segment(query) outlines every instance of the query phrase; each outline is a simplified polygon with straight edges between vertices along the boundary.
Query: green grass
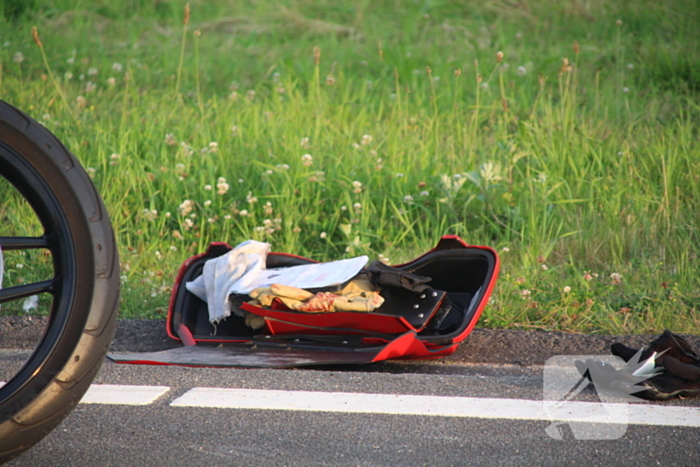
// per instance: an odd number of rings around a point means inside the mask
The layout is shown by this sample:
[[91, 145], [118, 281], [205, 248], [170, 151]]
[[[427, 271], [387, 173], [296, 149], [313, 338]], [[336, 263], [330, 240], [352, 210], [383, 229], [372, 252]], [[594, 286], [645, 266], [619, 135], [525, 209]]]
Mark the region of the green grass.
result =
[[[29, 112], [55, 133], [89, 170], [109, 209], [118, 236], [123, 272], [122, 317], [163, 317], [176, 270], [188, 256], [203, 251], [211, 240], [236, 243], [249, 238], [269, 241], [275, 249], [326, 261], [360, 253], [401, 263], [431, 248], [442, 234], [458, 234], [470, 243], [493, 246], [500, 252], [503, 266], [496, 292], [481, 321], [481, 326], [609, 333], [700, 332], [699, 226], [700, 202], [700, 150], [696, 123], [700, 118], [699, 8], [684, 1], [619, 3], [596, 1], [513, 3], [498, 1], [332, 1], [258, 2], [192, 1], [189, 25], [183, 26], [184, 2], [133, 0], [118, 8], [108, 1], [36, 1], [33, 8], [0, 25], [0, 97]], [[37, 25], [55, 85], [29, 30]], [[193, 201], [186, 215], [184, 200]]]

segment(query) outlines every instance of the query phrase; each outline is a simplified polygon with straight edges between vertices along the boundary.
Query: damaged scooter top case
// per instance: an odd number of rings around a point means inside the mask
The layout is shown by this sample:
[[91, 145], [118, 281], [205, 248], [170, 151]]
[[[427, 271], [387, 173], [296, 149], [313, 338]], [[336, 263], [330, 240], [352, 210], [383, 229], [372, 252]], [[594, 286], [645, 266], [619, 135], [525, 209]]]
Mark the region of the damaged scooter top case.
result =
[[[234, 305], [263, 318], [265, 323], [259, 330], [247, 326], [240, 310], [214, 325], [209, 320], [207, 303], [187, 290], [185, 284], [202, 275], [205, 262], [229, 252], [233, 248], [225, 242], [212, 243], [206, 252], [189, 258], [180, 268], [171, 297], [166, 324], [169, 337], [182, 341], [185, 347], [151, 354], [109, 357], [123, 363], [143, 363], [233, 367], [283, 367], [328, 364], [366, 363], [390, 359], [421, 359], [442, 357], [452, 354], [475, 326], [493, 290], [499, 269], [499, 259], [493, 248], [469, 245], [456, 235], [441, 237], [435, 248], [412, 261], [393, 267], [395, 271], [411, 276], [425, 276], [428, 281], [415, 287], [384, 281], [380, 293], [384, 300], [382, 305], [371, 312], [340, 311], [321, 313], [307, 313], [289, 310], [282, 306], [262, 307], [239, 300]], [[315, 263], [315, 261], [288, 253], [268, 253], [266, 260], [266, 269], [286, 268]]]

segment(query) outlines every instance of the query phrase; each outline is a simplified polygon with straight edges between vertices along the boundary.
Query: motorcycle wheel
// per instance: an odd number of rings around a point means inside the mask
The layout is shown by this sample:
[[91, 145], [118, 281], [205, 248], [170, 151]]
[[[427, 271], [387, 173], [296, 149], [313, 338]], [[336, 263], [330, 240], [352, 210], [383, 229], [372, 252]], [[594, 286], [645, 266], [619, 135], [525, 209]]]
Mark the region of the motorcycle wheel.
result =
[[[29, 297], [37, 295], [47, 302], [48, 322], [40, 339], [26, 361], [0, 388], [0, 464], [12, 459], [39, 441], [61, 422], [81, 399], [99, 369], [114, 333], [119, 299], [119, 260], [114, 235], [105, 207], [89, 177], [75, 157], [45, 128], [24, 113], [0, 100], [0, 181], [6, 180], [0, 189], [0, 247], [7, 254], [33, 255], [43, 260], [45, 277], [12, 283], [8, 287], [0, 289], [0, 305], [10, 307]], [[13, 217], [7, 213], [8, 206], [28, 206], [25, 213], [31, 213], [38, 228], [38, 235], [22, 235], [22, 228], [12, 229], [25, 223], [25, 217]]]

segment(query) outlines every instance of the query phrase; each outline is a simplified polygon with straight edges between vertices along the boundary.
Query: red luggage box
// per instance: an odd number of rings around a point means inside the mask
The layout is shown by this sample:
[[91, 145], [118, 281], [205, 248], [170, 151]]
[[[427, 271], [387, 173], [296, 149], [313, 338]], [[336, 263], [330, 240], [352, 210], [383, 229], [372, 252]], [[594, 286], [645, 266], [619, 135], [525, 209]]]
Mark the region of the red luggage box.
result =
[[[312, 314], [272, 308], [263, 308], [245, 304], [241, 308], [265, 317], [265, 327], [256, 331], [245, 325], [244, 319], [233, 314], [215, 326], [210, 323], [207, 304], [186, 289], [185, 284], [201, 275], [205, 261], [228, 252], [232, 247], [225, 243], [212, 243], [206, 252], [189, 258], [181, 267], [172, 292], [167, 319], [167, 332], [174, 339], [181, 340], [187, 347], [159, 353], [113, 359], [127, 363], [153, 363], [201, 366], [239, 366], [278, 367], [308, 365], [376, 362], [387, 359], [420, 359], [441, 357], [452, 354], [475, 326], [491, 295], [499, 269], [499, 260], [495, 251], [490, 247], [468, 245], [457, 236], [444, 236], [433, 249], [414, 260], [394, 267], [410, 273], [432, 278], [428, 289], [420, 293], [398, 288], [381, 288], [385, 303], [373, 312], [336, 312]], [[305, 258], [285, 253], [269, 253], [266, 264], [267, 269], [290, 267], [315, 262]]]

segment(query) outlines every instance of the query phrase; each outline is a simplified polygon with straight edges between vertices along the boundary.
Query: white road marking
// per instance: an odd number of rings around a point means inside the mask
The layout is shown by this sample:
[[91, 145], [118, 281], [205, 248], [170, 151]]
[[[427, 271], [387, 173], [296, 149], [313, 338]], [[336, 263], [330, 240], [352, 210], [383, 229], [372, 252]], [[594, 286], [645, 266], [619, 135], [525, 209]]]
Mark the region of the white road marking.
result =
[[[526, 400], [414, 395], [402, 395], [270, 390], [207, 388], [193, 388], [169, 404], [175, 407], [200, 407], [245, 409], [316, 411], [348, 413], [370, 413], [385, 414], [532, 420], [593, 421], [597, 423], [622, 423], [652, 425], [700, 427], [700, 407], [673, 407], [642, 404], [605, 404], [590, 402], [565, 402], [565, 410], [555, 410], [556, 416], [550, 415], [543, 401]], [[606, 416], [606, 407], [614, 409], [608, 412], [619, 415], [621, 409], [626, 409], [626, 417], [614, 419]]]
[[[265, 390], [251, 389], [193, 388], [169, 404], [174, 407], [193, 407], [270, 410], [289, 410], [346, 413], [364, 413], [505, 419], [634, 424], [643, 425], [700, 427], [700, 407], [687, 407], [641, 404], [608, 404], [568, 401], [558, 408], [553, 401], [460, 397], [415, 395]], [[138, 386], [93, 384], [80, 402], [90, 404], [149, 405], [171, 389], [167, 386]], [[5, 383], [0, 381], [0, 388]]]
[[92, 384], [83, 397], [80, 403], [95, 404], [143, 405], [150, 404], [171, 389], [167, 386], [146, 386], [126, 385]]

